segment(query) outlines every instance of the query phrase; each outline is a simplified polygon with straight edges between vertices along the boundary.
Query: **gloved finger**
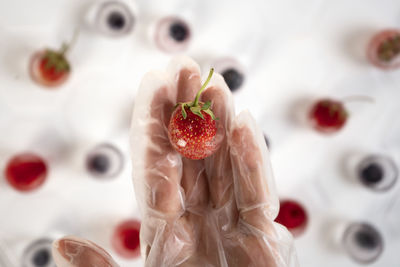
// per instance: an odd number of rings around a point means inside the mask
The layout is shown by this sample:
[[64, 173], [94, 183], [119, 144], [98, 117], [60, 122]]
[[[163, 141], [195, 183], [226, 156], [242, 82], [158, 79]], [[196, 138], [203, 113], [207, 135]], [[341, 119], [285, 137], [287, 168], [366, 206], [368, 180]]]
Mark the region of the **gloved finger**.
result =
[[242, 112], [234, 121], [229, 140], [231, 151], [231, 156], [233, 167], [234, 187], [237, 205], [241, 219], [263, 231], [263, 221], [259, 217], [265, 213], [270, 220], [274, 220], [278, 211], [279, 203], [276, 191], [269, 159], [268, 151], [264, 141], [262, 133], [256, 124], [249, 112]]
[[171, 78], [176, 82], [177, 92], [177, 96], [176, 103], [193, 101], [197, 93], [201, 86], [201, 79], [199, 66], [191, 59], [187, 57], [178, 57], [171, 61], [167, 69], [168, 73], [176, 73], [176, 77]]
[[159, 227], [154, 230], [154, 240], [151, 246], [148, 250], [146, 256], [145, 266], [153, 267], [154, 266], [179, 266], [180, 263], [184, 262], [193, 255], [195, 248], [195, 243], [193, 233], [191, 230], [192, 225], [188, 224], [186, 219], [182, 218], [169, 223], [165, 222], [158, 222]]
[[[246, 266], [258, 266], [281, 267], [297, 267], [298, 263], [297, 256], [294, 245], [293, 238], [289, 231], [283, 226], [269, 219], [267, 213], [258, 213], [258, 219], [264, 223], [263, 231], [245, 222], [245, 220], [239, 220], [238, 228], [240, 232], [237, 236], [239, 250], [244, 252], [247, 258], [251, 259], [252, 265], [246, 264]], [[270, 229], [267, 231], [264, 229]]]
[[[193, 213], [200, 214], [208, 202], [208, 192], [203, 160], [190, 160], [182, 157], [183, 167], [181, 185], [185, 193], [185, 210]], [[201, 86], [201, 78], [199, 66], [191, 59], [187, 57], [178, 57], [173, 60], [170, 65], [169, 70], [172, 73], [171, 69], [178, 69], [177, 86], [177, 103], [193, 101]]]
[[225, 205], [227, 201], [231, 198], [233, 189], [232, 169], [229, 148], [226, 136], [230, 129], [234, 111], [233, 97], [223, 78], [220, 74], [215, 73], [212, 80], [210, 82], [210, 87], [205, 90], [201, 98], [203, 102], [210, 100], [213, 103], [211, 107], [215, 115], [218, 119], [217, 124], [218, 126], [217, 135], [223, 136], [218, 138], [223, 138], [220, 148], [211, 156], [205, 159], [205, 163], [209, 186], [211, 200], [213, 207], [217, 209]]
[[90, 267], [94, 266], [99, 267], [117, 267], [118, 265], [112, 258], [105, 250], [94, 243], [93, 242], [76, 237], [72, 236], [67, 236], [53, 242], [52, 253], [55, 262], [58, 267]]
[[238, 228], [238, 238], [240, 246], [249, 258], [253, 259], [253, 266], [263, 266], [280, 267], [295, 266], [297, 261], [295, 257], [294, 248], [291, 236], [285, 228], [273, 222], [278, 212], [279, 203], [276, 191], [269, 159], [268, 150], [265, 144], [261, 130], [258, 127], [249, 112], [242, 112], [234, 121], [229, 139], [233, 168], [235, 197], [239, 213]]
[[[193, 61], [182, 58], [177, 58], [169, 66], [167, 72], [153, 72], [146, 75], [143, 79], [136, 99], [136, 103], [133, 115], [132, 130], [132, 147], [133, 177], [137, 198], [143, 214], [141, 233], [141, 244], [142, 254], [147, 255], [146, 266], [158, 266], [153, 264], [159, 262], [179, 261], [190, 256], [192, 252], [193, 238], [193, 233], [189, 227], [182, 227], [188, 224], [181, 217], [185, 209], [185, 196], [181, 186], [181, 176], [187, 176], [193, 179], [192, 172], [201, 173], [197, 168], [182, 168], [182, 157], [172, 148], [168, 138], [167, 127], [174, 106], [178, 100], [178, 87], [182, 88], [179, 95], [180, 99], [186, 98], [185, 94], [192, 95], [195, 87], [199, 88], [200, 78]], [[164, 244], [170, 244], [181, 245], [180, 249], [167, 252], [171, 247]], [[183, 91], [187, 85], [190, 90]]]
[[181, 160], [178, 154], [170, 145], [166, 130], [167, 123], [176, 99], [176, 89], [166, 74], [162, 72], [151, 72], [146, 74], [142, 80], [137, 96], [133, 113], [131, 132], [131, 144], [133, 171], [133, 180], [138, 201], [142, 201], [145, 203], [139, 203], [139, 207], [145, 207], [142, 212], [160, 216], [178, 217], [183, 205], [180, 189], [181, 167]]
[[166, 223], [180, 217], [184, 206], [180, 185], [182, 166], [181, 158], [175, 150], [171, 147], [167, 134], [167, 126], [169, 118], [176, 100], [177, 91], [172, 79], [166, 72], [149, 72], [143, 78], [136, 99], [133, 114], [131, 130], [131, 153], [133, 172], [133, 180], [136, 197], [142, 216], [142, 225], [140, 233], [141, 251], [142, 255], [146, 256], [150, 253], [151, 247], [155, 239], [155, 233]]

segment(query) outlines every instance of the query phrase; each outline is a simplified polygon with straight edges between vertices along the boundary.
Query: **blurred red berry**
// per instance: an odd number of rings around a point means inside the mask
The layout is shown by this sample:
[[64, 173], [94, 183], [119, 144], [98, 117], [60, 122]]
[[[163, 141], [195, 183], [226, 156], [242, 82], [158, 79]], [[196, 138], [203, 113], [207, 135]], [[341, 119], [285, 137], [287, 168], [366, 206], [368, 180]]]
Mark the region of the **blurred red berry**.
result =
[[330, 99], [322, 99], [313, 104], [309, 116], [312, 122], [313, 127], [317, 130], [321, 132], [328, 133], [332, 133], [337, 131], [341, 129], [346, 123], [348, 117], [348, 113], [345, 108], [342, 102]]

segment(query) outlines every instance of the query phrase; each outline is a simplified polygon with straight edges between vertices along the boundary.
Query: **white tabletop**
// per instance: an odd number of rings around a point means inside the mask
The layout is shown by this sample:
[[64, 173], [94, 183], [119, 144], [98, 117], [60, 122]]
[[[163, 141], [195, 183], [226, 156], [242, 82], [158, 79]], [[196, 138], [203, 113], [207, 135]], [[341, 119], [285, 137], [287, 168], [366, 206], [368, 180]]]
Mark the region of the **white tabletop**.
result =
[[[383, 234], [385, 249], [379, 260], [369, 266], [397, 266], [400, 262], [400, 215], [399, 185], [383, 194], [372, 193], [349, 179], [344, 167], [351, 157], [366, 153], [382, 153], [391, 156], [400, 164], [400, 105], [400, 71], [384, 72], [369, 65], [365, 58], [365, 45], [374, 33], [385, 28], [400, 28], [400, 0], [338, 0], [334, 1], [312, 0], [297, 1], [281, 0], [230, 1], [137, 0], [129, 3], [137, 14], [137, 23], [132, 34], [118, 39], [104, 37], [86, 27], [88, 9], [99, 1], [85, 0], [0, 0], [0, 167], [3, 168], [10, 156], [21, 151], [31, 150], [51, 159], [51, 174], [45, 185], [36, 192], [24, 194], [13, 191], [4, 178], [0, 179], [0, 246], [16, 265], [26, 242], [45, 235], [76, 234], [94, 241], [110, 251], [121, 266], [142, 266], [141, 260], [124, 261], [113, 253], [109, 241], [113, 225], [126, 218], [139, 217], [130, 176], [128, 133], [131, 110], [140, 79], [147, 70], [164, 68], [172, 56], [157, 50], [148, 37], [148, 32], [155, 20], [164, 15], [178, 14], [186, 19], [193, 28], [193, 41], [187, 53], [199, 62], [205, 72], [211, 61], [223, 56], [233, 56], [242, 63], [248, 74], [244, 88], [234, 94], [237, 111], [249, 109], [270, 138], [272, 160], [277, 186], [281, 197], [291, 197], [304, 203], [310, 216], [310, 223], [306, 233], [295, 240], [301, 266], [349, 267], [358, 266], [343, 253], [335, 244], [340, 226], [350, 221], [367, 221], [376, 226]], [[61, 42], [70, 38], [75, 27], [83, 24], [79, 39], [70, 55], [74, 70], [67, 84], [54, 91], [43, 90], [30, 80], [27, 70], [29, 57], [37, 50], [46, 47], [58, 47]], [[321, 135], [299, 122], [298, 117], [302, 115], [304, 105], [322, 96], [341, 98], [351, 95], [365, 95], [373, 97], [376, 103], [352, 103], [348, 105], [351, 114], [348, 125], [338, 134], [330, 136]], [[114, 143], [122, 150], [126, 158], [126, 165], [121, 175], [113, 180], [100, 182], [88, 176], [83, 167], [84, 154], [94, 145], [104, 141]]]

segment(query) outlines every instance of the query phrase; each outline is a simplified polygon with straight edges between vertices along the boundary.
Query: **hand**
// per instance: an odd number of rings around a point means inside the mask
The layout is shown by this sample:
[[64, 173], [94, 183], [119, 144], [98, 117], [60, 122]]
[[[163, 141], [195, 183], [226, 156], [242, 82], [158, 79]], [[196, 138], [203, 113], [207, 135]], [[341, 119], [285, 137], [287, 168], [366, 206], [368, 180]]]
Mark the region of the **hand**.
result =
[[[143, 78], [136, 101], [133, 117], [131, 138], [133, 170], [133, 178], [136, 194], [142, 215], [141, 236], [141, 246], [142, 254], [145, 258], [145, 266], [153, 267], [166, 266], [258, 266], [263, 267], [296, 266], [297, 262], [291, 236], [284, 227], [272, 221], [278, 213], [279, 203], [273, 181], [267, 148], [262, 134], [248, 112], [242, 112], [239, 116], [234, 117], [232, 96], [223, 79], [219, 74], [215, 74], [202, 96], [202, 101], [211, 100], [214, 113], [219, 119], [219, 134], [224, 136], [221, 146], [215, 154], [203, 160], [194, 161], [181, 157], [171, 146], [166, 132], [170, 116], [176, 103], [192, 100], [201, 86], [201, 79], [198, 65], [188, 58], [177, 58], [170, 65], [167, 72], [150, 72]], [[89, 262], [96, 260], [103, 263], [94, 266], [116, 266], [109, 255], [103, 250], [91, 242], [67, 237], [56, 242], [53, 251], [58, 266], [66, 266], [61, 261], [73, 263], [73, 266], [89, 266]], [[75, 248], [68, 248], [65, 242], [74, 243]], [[66, 253], [77, 249], [82, 253]]]

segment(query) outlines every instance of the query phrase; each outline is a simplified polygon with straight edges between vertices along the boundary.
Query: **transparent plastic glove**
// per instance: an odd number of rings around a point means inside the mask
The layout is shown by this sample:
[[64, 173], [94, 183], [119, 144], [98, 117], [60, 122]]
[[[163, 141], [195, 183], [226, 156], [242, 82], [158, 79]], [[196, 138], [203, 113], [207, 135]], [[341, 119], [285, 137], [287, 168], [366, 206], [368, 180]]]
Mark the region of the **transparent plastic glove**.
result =
[[218, 74], [214, 74], [208, 87], [202, 95], [202, 101], [211, 100], [213, 110], [220, 126], [217, 133], [224, 136], [220, 149], [214, 154], [203, 160], [191, 160], [184, 158], [172, 148], [166, 131], [175, 103], [193, 100], [202, 83], [198, 65], [189, 58], [179, 57], [171, 62], [166, 72], [150, 72], [143, 78], [137, 98], [133, 116], [131, 137], [133, 172], [133, 177], [137, 199], [142, 212], [141, 247], [146, 266], [290, 266], [295, 266], [296, 260], [291, 236], [285, 228], [273, 222], [278, 212], [279, 204], [272, 176], [268, 153], [263, 136], [248, 112], [244, 112], [235, 118], [232, 96], [222, 77]]
[[[263, 267], [298, 266], [291, 236], [284, 227], [274, 222], [279, 208], [279, 203], [275, 188], [266, 145], [262, 134], [249, 113], [243, 112], [234, 118], [232, 96], [223, 79], [219, 74], [214, 74], [208, 87], [202, 95], [202, 101], [212, 100], [212, 109], [219, 120], [218, 134], [224, 138], [218, 152], [203, 160], [191, 160], [184, 158], [172, 148], [168, 138], [167, 127], [175, 103], [193, 100], [201, 85], [201, 79], [198, 65], [187, 57], [178, 57], [171, 62], [166, 72], [149, 72], [143, 79], [136, 100], [133, 114], [131, 138], [134, 188], [142, 216], [141, 234], [141, 250], [147, 267], [174, 266], [258, 266]], [[101, 259], [107, 259], [105, 251], [97, 250]], [[73, 256], [69, 256], [69, 262], [74, 261]], [[109, 265], [100, 266], [116, 266], [110, 261]]]

